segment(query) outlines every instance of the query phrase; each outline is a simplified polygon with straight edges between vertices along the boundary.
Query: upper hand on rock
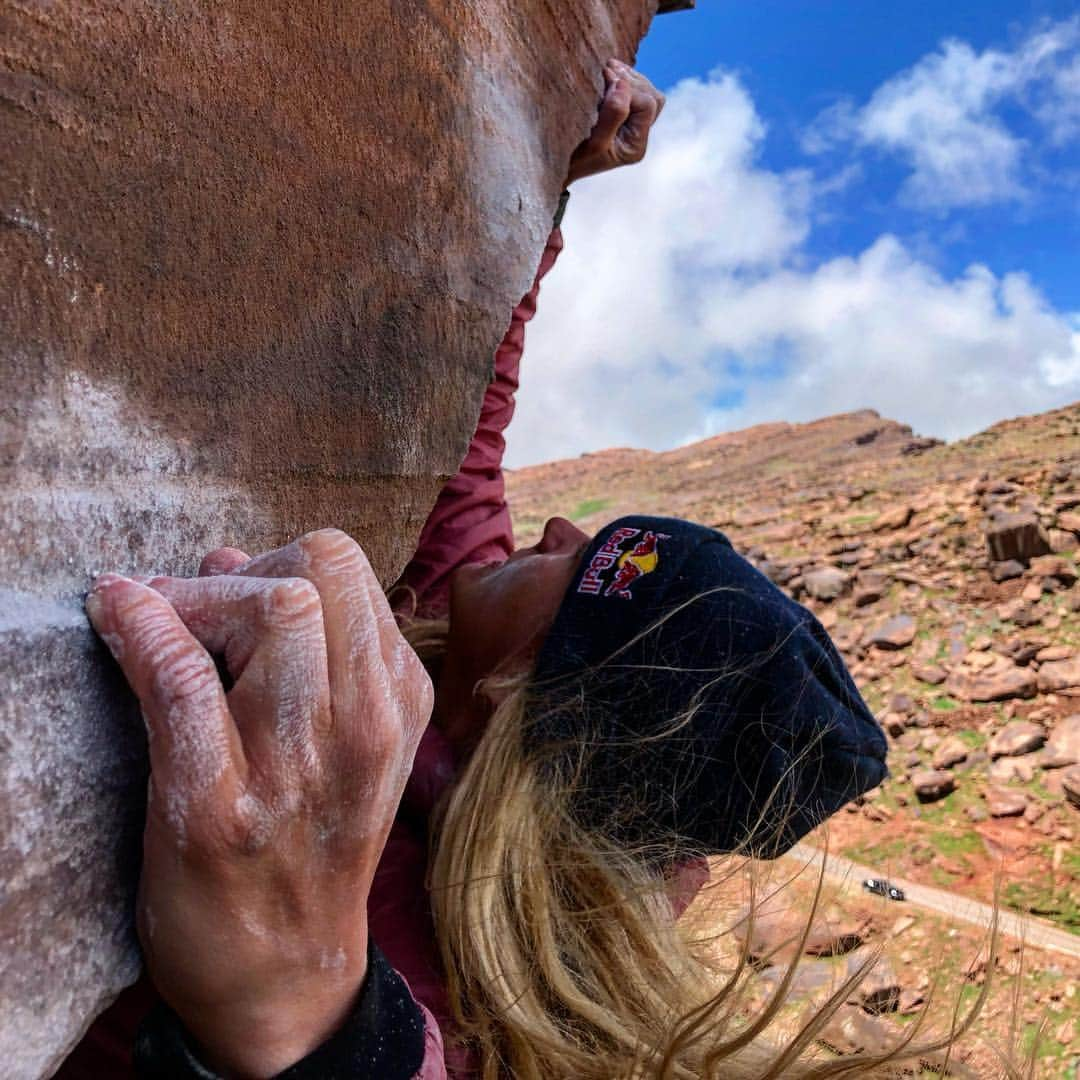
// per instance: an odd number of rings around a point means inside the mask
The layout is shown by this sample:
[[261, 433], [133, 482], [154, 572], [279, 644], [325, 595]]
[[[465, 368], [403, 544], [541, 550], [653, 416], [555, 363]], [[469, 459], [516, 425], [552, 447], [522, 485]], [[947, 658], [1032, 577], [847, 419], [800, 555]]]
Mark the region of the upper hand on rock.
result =
[[624, 63], [613, 59], [604, 68], [605, 91], [596, 123], [590, 136], [576, 148], [572, 156], [567, 178], [567, 186], [580, 178], [641, 161], [646, 153], [650, 131], [664, 106], [665, 97], [647, 78]]

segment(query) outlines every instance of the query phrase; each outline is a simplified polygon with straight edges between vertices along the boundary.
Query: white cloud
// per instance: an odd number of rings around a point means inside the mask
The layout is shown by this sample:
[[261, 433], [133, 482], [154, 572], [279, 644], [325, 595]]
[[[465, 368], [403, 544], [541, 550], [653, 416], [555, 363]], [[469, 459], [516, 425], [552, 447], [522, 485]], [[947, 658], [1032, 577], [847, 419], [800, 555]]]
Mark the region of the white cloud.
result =
[[807, 152], [817, 153], [837, 144], [850, 143], [898, 155], [912, 170], [902, 192], [905, 200], [921, 207], [942, 209], [1024, 199], [1029, 193], [1024, 168], [1032, 146], [1009, 122], [1008, 109], [1025, 111], [1042, 126], [1030, 134], [1059, 145], [1072, 139], [1080, 130], [1080, 17], [1046, 25], [1026, 38], [1012, 51], [989, 49], [979, 53], [963, 41], [945, 41], [938, 51], [881, 85], [861, 108], [844, 99], [821, 114], [802, 142]]
[[869, 406], [926, 434], [953, 437], [970, 433], [1006, 416], [1053, 407], [1080, 395], [1080, 323], [1053, 309], [1024, 274], [998, 276], [980, 265], [949, 279], [888, 234], [860, 253], [815, 265], [805, 247], [824, 185], [805, 172], [771, 173], [757, 159], [765, 128], [738, 79], [717, 72], [709, 81], [687, 80], [673, 90], [645, 163], [578, 185], [566, 219], [567, 249], [543, 288], [539, 315], [529, 331], [517, 417], [509, 438], [509, 463], [519, 465], [622, 444], [660, 448], [770, 419], [802, 420]]

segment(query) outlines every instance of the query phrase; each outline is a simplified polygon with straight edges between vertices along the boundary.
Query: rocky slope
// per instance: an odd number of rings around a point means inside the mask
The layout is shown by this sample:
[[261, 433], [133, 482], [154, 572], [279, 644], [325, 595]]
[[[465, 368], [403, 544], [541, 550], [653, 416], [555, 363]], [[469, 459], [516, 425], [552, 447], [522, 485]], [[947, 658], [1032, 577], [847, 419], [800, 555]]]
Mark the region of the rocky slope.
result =
[[[891, 779], [834, 819], [828, 838], [833, 849], [892, 874], [992, 900], [996, 870], [1004, 868], [1001, 900], [1080, 933], [1080, 594], [1077, 559], [1080, 542], [1080, 405], [1008, 422], [951, 445], [917, 437], [910, 429], [867, 410], [809, 423], [763, 425], [664, 453], [618, 449], [516, 471], [507, 482], [520, 536], [527, 543], [548, 516], [562, 513], [588, 531], [627, 511], [677, 515], [718, 528], [776, 583], [814, 610], [836, 640], [858, 684], [889, 735]], [[1076, 998], [1049, 1016], [1062, 1040], [1051, 1040], [1054, 1061], [1070, 1059]], [[1062, 974], [1060, 959], [1048, 959], [1049, 968]]]

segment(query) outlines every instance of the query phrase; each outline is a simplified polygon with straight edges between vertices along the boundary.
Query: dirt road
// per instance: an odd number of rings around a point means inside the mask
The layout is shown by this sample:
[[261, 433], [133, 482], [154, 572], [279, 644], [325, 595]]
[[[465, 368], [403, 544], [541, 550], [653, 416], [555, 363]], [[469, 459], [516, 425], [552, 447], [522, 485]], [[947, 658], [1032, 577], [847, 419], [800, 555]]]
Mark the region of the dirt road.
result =
[[[989, 905], [955, 893], [921, 885], [890, 876], [888, 880], [906, 893], [906, 902], [894, 904], [899, 915], [906, 905], [914, 905], [986, 929], [993, 920], [993, 908]], [[1004, 935], [1022, 939], [1032, 946], [1056, 951], [1080, 959], [1080, 936], [1062, 930], [1042, 920], [1001, 910], [998, 915], [998, 926]], [[863, 866], [841, 856], [829, 853], [827, 860], [826, 876], [841, 886], [843, 892], [862, 892], [862, 881], [869, 877], [883, 877], [882, 870]], [[784, 857], [820, 868], [823, 855], [822, 850], [800, 843]]]

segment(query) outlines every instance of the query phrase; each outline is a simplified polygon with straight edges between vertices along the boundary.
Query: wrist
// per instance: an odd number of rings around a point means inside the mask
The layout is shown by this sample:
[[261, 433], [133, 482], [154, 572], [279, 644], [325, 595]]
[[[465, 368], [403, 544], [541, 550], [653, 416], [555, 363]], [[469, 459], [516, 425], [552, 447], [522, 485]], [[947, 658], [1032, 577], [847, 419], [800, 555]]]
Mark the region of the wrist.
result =
[[363, 963], [359, 970], [349, 972], [327, 969], [308, 979], [291, 980], [281, 993], [262, 993], [205, 1009], [178, 1009], [205, 1065], [219, 1075], [234, 1080], [261, 1080], [277, 1075], [303, 1059], [328, 1040], [343, 1026], [362, 992], [367, 971], [367, 949], [361, 953]]

